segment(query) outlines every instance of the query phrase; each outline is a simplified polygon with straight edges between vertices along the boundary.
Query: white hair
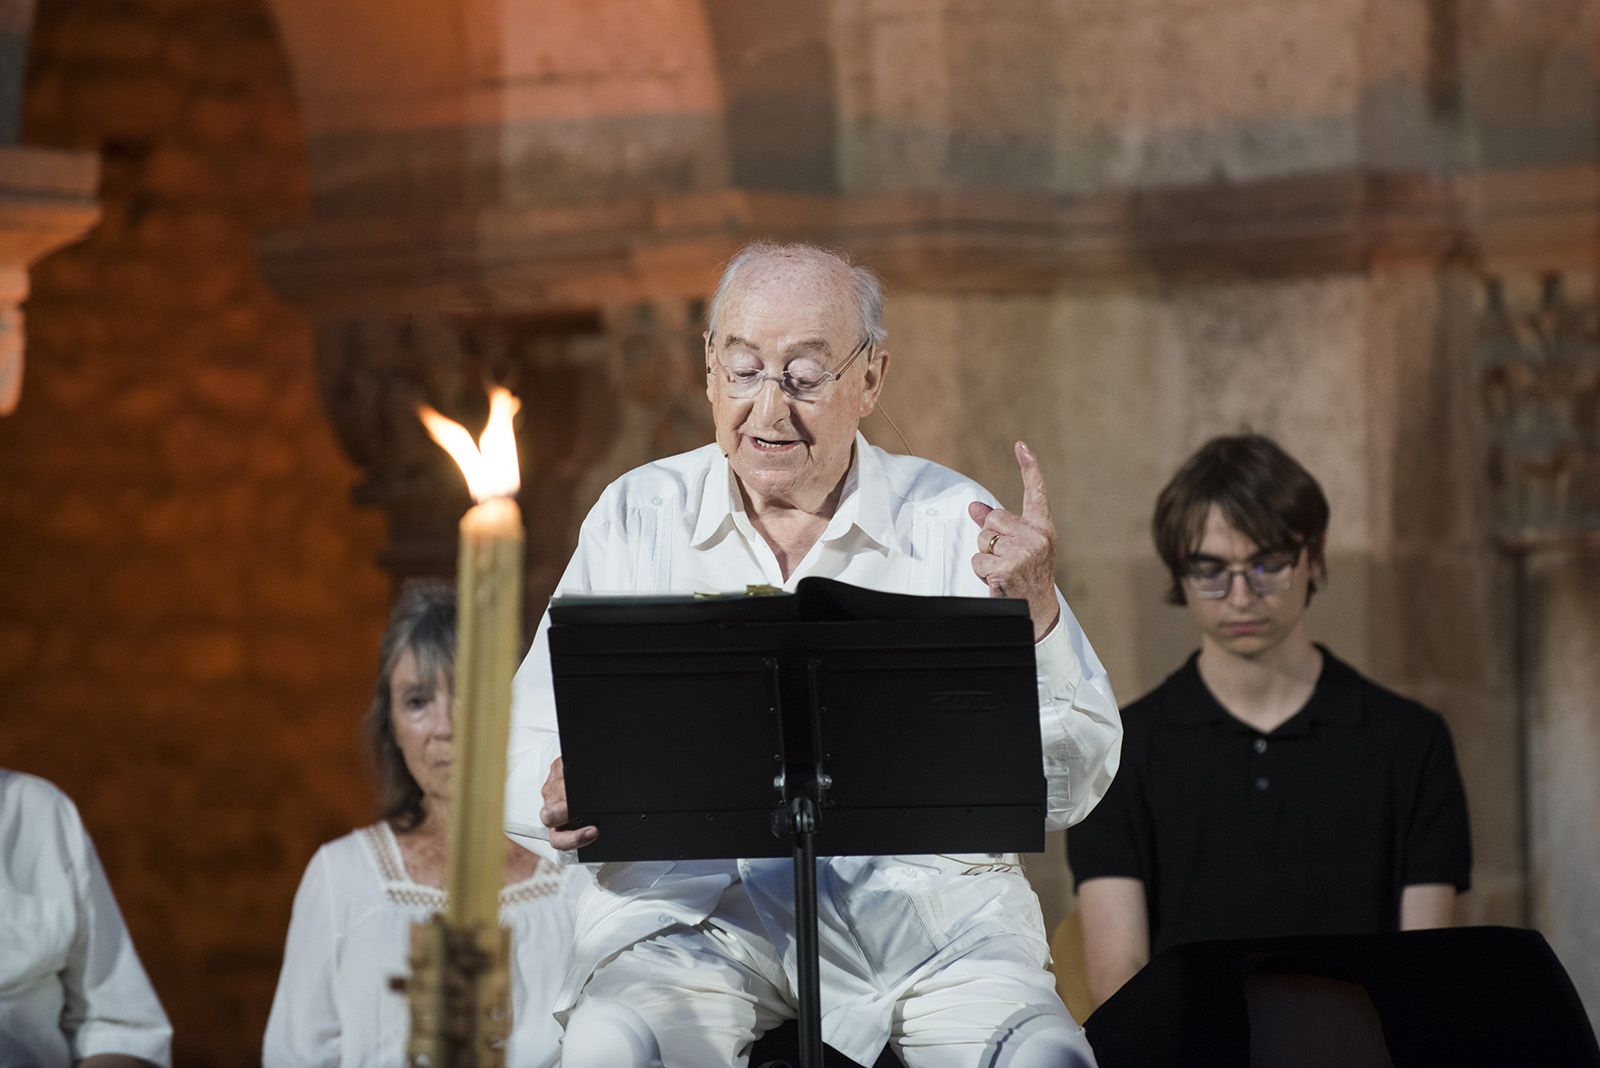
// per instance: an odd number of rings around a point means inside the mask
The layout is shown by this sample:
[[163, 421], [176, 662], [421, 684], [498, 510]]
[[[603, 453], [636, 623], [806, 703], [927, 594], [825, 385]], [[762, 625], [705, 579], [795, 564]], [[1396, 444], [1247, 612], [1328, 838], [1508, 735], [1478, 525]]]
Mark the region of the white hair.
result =
[[863, 336], [869, 338], [873, 346], [881, 345], [888, 336], [883, 324], [884, 298], [882, 283], [870, 268], [852, 263], [845, 253], [804, 243], [755, 242], [742, 247], [727, 263], [712, 297], [708, 311], [708, 327], [715, 329], [719, 308], [727, 292], [752, 262], [767, 258], [822, 259], [832, 261], [848, 270], [852, 292], [857, 308]]

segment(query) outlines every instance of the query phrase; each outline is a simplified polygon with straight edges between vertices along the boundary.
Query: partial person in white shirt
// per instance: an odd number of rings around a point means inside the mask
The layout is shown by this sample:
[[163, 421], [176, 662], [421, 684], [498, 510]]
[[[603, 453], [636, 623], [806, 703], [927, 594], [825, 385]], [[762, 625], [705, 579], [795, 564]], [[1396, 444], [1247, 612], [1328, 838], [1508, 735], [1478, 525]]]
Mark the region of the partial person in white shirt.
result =
[[172, 1030], [135, 951], [99, 859], [72, 801], [51, 783], [31, 775], [0, 768], [0, 1064], [38, 1068], [141, 1068], [170, 1066]]
[[[389, 979], [406, 974], [411, 925], [443, 910], [457, 618], [455, 589], [442, 583], [412, 583], [398, 598], [381, 644], [378, 679], [365, 730], [379, 774], [383, 805], [380, 821], [322, 846], [309, 864], [295, 900], [280, 977], [264, 1038], [263, 1061], [267, 1068], [321, 1068], [327, 1066], [386, 1068], [404, 1064], [410, 1021], [407, 997], [390, 989]], [[501, 924], [511, 930], [513, 1027], [507, 1051], [510, 1066], [544, 1068], [558, 1063], [560, 1031], [551, 1007], [570, 958], [573, 889], [588, 879], [582, 871], [564, 871], [508, 841], [500, 909]]]
[[[1121, 726], [1105, 671], [1054, 584], [1054, 532], [1041, 466], [1025, 444], [1015, 446], [1023, 488], [1021, 512], [1005, 511], [985, 489], [943, 466], [870, 447], [857, 428], [878, 402], [888, 368], [881, 289], [873, 274], [836, 254], [807, 246], [757, 245], [731, 259], [714, 294], [706, 340], [706, 372], [716, 443], [633, 470], [607, 488], [581, 527], [577, 550], [559, 585], [560, 593], [729, 591], [760, 582], [791, 591], [804, 576], [824, 576], [893, 593], [1023, 597], [1034, 624], [1049, 829], [1080, 820], [1105, 792], [1117, 767]], [[1040, 908], [1015, 855], [826, 858], [818, 864], [823, 1038], [842, 1054], [870, 1065], [888, 1044], [909, 1068], [1092, 1065], [1082, 1032], [1055, 994]], [[787, 859], [603, 865], [579, 905], [572, 970], [560, 999], [566, 1068], [744, 1066], [754, 1039], [797, 1012], [792, 863]], [[595, 827], [569, 827], [548, 653], [548, 614], [515, 683], [506, 829], [553, 858], [595, 840]]]

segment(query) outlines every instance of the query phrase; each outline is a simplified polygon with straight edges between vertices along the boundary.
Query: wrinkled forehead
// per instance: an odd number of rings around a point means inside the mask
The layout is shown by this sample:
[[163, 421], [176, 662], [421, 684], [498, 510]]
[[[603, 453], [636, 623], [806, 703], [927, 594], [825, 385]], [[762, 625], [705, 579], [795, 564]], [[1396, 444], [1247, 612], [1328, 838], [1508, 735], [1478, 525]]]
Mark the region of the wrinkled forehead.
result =
[[848, 268], [832, 257], [770, 256], [750, 262], [730, 284], [711, 327], [720, 343], [731, 336], [754, 340], [760, 337], [798, 339], [809, 337], [822, 338], [834, 346], [852, 346], [861, 329]]

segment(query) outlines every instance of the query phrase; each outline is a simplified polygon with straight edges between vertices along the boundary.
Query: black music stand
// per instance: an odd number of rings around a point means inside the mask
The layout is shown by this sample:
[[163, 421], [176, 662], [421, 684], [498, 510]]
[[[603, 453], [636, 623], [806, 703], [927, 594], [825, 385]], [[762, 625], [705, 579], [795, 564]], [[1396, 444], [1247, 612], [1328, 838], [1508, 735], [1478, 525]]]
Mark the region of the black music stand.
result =
[[1085, 1020], [1086, 1033], [1102, 1068], [1143, 1068], [1148, 1065], [1185, 1064], [1260, 1066], [1338, 1064], [1345, 1068], [1410, 1068], [1443, 1064], [1461, 1068], [1535, 1064], [1543, 1068], [1600, 1068], [1600, 1048], [1579, 995], [1554, 952], [1539, 932], [1505, 927], [1467, 927], [1383, 933], [1205, 941], [1166, 948]]
[[816, 856], [1039, 851], [1044, 847], [1045, 797], [1031, 621], [1022, 600], [887, 595], [822, 578], [807, 578], [789, 595], [556, 598], [551, 604], [551, 661], [572, 826], [596, 825], [600, 837], [578, 854], [582, 862], [793, 857], [796, 883], [796, 944], [802, 1064], [819, 1068], [821, 1053], [815, 866]]

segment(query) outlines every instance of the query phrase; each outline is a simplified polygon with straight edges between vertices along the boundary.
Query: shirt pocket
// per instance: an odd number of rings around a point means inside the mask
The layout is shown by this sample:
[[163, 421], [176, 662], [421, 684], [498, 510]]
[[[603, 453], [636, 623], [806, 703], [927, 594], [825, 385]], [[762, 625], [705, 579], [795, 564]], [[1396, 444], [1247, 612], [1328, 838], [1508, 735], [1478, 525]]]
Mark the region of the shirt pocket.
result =
[[31, 989], [47, 977], [53, 977], [65, 967], [75, 931], [75, 907], [71, 898], [23, 893], [10, 888], [0, 888], [0, 997]]

